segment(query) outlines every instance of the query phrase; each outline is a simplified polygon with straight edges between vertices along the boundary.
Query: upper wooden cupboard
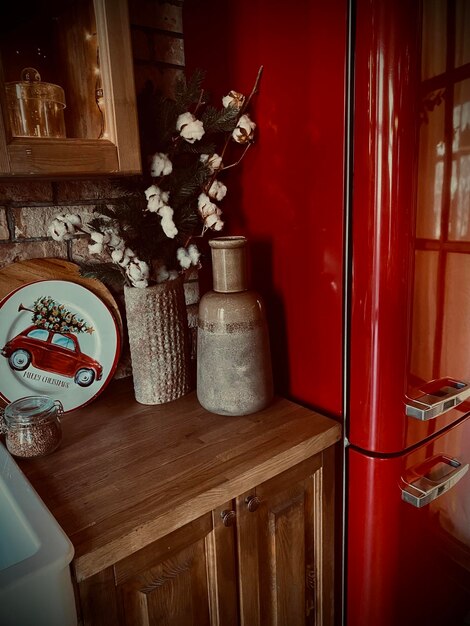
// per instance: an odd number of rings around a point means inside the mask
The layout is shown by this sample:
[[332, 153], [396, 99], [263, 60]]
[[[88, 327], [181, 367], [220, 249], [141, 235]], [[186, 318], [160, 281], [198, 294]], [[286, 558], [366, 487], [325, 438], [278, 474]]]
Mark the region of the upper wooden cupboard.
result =
[[60, 176], [140, 173], [141, 167], [127, 0], [26, 0], [22, 2], [6, 2], [0, 9], [0, 136], [0, 176]]

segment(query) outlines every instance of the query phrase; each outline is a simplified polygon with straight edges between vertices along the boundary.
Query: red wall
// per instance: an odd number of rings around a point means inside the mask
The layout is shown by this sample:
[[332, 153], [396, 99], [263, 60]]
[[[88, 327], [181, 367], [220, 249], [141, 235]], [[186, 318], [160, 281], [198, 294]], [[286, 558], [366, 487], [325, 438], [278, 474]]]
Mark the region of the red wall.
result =
[[239, 0], [232, 2], [187, 0], [183, 10], [187, 70], [199, 67], [207, 71], [206, 86], [212, 91], [214, 104], [231, 89], [249, 94], [260, 65], [265, 66], [259, 93], [253, 101], [252, 116], [259, 126], [257, 140], [240, 166], [222, 176], [230, 191], [221, 205], [229, 234], [245, 234], [250, 241], [252, 284], [263, 296], [267, 306], [277, 392], [339, 416], [342, 409], [342, 324], [343, 272], [344, 114], [346, 26], [346, 0], [298, 0], [288, 3], [277, 0]]

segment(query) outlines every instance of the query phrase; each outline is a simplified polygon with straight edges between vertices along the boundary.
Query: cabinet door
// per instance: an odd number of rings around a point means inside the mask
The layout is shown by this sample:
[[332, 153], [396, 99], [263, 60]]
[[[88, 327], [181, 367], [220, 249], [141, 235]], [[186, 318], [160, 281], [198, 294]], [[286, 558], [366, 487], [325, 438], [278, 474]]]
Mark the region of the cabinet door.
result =
[[26, 12], [10, 3], [0, 4], [0, 21], [3, 27], [0, 43], [0, 176], [21, 176], [88, 175], [117, 173], [132, 174], [141, 172], [136, 103], [127, 0], [75, 0], [65, 3], [31, 3]]
[[230, 507], [229, 503], [219, 510], [207, 514], [137, 552], [79, 585], [80, 601], [84, 626], [204, 626], [224, 624], [228, 626], [238, 624], [234, 528], [224, 526], [220, 512]]
[[304, 625], [327, 626], [333, 624], [333, 475], [332, 450], [314, 457], [247, 492], [237, 499], [237, 512], [240, 603], [241, 622], [243, 626], [297, 626]]

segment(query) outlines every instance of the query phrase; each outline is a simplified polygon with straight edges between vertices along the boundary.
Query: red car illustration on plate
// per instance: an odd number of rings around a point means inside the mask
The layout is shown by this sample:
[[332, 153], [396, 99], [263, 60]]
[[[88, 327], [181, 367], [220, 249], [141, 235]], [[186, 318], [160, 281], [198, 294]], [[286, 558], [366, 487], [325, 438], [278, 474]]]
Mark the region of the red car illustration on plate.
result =
[[41, 370], [45, 370], [53, 373], [74, 379], [75, 383], [82, 387], [89, 387], [94, 381], [102, 378], [102, 367], [100, 363], [89, 356], [81, 352], [77, 337], [71, 333], [60, 333], [33, 325], [27, 328], [8, 342], [1, 351], [2, 355], [7, 358], [11, 368], [17, 371], [24, 371], [31, 365]]

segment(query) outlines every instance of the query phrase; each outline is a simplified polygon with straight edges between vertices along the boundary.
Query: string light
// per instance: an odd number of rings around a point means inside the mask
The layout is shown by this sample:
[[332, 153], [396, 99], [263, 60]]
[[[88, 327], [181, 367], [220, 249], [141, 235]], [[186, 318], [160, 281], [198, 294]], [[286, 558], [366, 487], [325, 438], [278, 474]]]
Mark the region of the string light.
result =
[[[95, 85], [95, 103], [100, 113], [101, 121], [101, 130], [98, 139], [107, 138], [108, 136], [107, 132], [105, 132], [105, 118], [103, 109], [104, 103], [103, 90], [101, 84], [101, 76], [99, 54], [99, 46], [96, 44], [96, 64], [93, 68], [93, 74], [96, 78]], [[85, 30], [85, 40], [90, 41], [97, 36], [97, 33], [90, 33]]]

